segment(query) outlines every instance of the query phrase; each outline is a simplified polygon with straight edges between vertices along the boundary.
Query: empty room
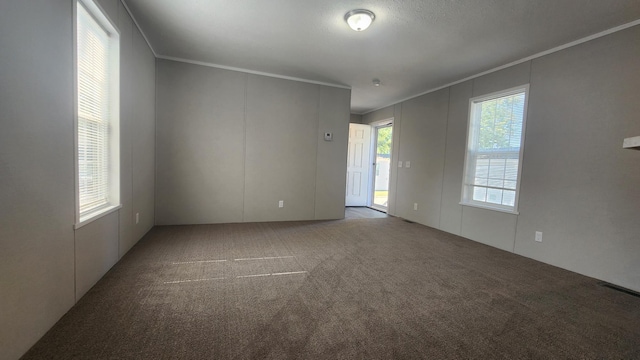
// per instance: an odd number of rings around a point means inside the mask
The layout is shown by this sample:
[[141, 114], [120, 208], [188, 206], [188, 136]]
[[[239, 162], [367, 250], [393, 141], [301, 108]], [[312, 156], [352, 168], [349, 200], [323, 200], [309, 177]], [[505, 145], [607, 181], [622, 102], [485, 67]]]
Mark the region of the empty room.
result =
[[428, 0], [317, 1], [129, 0], [1, 0], [0, 5], [0, 360], [35, 359], [639, 359], [640, 349], [640, 1], [518, 0], [472, 1]]

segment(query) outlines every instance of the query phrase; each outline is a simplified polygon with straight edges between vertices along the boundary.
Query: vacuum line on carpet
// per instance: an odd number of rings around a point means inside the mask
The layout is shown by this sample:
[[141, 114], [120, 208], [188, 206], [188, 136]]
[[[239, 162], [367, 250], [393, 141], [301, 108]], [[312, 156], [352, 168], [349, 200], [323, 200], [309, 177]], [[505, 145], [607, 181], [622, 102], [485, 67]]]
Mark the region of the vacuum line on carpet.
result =
[[176, 262], [172, 262], [172, 265], [187, 264], [206, 263], [214, 263], [221, 262], [225, 262], [228, 260], [201, 260], [199, 261], [192, 261]]
[[164, 284], [174, 284], [185, 283], [194, 282], [207, 281], [220, 280], [224, 280], [225, 278], [221, 277], [223, 278], [213, 278], [195, 279], [186, 280], [172, 281], [164, 282]]
[[253, 275], [248, 275], [238, 276], [235, 278], [242, 278], [259, 277], [269, 276], [272, 274], [257, 274]]
[[268, 260], [277, 259], [292, 258], [295, 256], [279, 256], [275, 257], [267, 257], [249, 258], [242, 258], [234, 259], [234, 261], [241, 261], [260, 260]]
[[290, 272], [274, 273], [270, 274], [275, 276], [279, 275], [285, 275], [300, 274], [307, 273], [307, 271], [297, 271], [295, 272]]
[[296, 272], [292, 272], [272, 273], [258, 274], [252, 275], [248, 275], [238, 276], [235, 278], [246, 278], [257, 277], [276, 276], [286, 275], [303, 274], [308, 272], [306, 271], [297, 271]]

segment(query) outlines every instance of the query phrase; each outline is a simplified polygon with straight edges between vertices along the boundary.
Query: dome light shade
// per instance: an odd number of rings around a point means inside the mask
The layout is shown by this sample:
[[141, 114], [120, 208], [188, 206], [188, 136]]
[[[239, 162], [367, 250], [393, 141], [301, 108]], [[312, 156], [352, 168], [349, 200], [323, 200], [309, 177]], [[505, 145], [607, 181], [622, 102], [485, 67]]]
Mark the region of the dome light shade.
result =
[[349, 11], [345, 16], [345, 19], [349, 26], [355, 31], [362, 31], [367, 29], [371, 24], [375, 18], [375, 14], [368, 10], [360, 9]]

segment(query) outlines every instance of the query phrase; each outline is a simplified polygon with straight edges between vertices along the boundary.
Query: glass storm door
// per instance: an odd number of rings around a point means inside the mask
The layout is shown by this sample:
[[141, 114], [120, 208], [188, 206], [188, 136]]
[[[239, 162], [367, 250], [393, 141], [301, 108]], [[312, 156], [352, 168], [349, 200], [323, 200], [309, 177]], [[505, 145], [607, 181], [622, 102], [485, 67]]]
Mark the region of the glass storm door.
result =
[[375, 128], [375, 161], [373, 171], [374, 169], [374, 184], [372, 198], [372, 207], [385, 211], [388, 209], [388, 199], [391, 157], [392, 133], [392, 124], [380, 126]]

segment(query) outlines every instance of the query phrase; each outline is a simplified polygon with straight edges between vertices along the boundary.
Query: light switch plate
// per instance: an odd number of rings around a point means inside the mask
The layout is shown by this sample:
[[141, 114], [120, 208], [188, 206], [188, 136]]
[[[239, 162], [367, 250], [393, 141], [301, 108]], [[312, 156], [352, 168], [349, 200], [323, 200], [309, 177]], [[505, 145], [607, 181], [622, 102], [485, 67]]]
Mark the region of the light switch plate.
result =
[[405, 161], [405, 166], [406, 168], [410, 168], [411, 166], [411, 165], [410, 161]]
[[403, 167], [403, 162], [401, 161], [398, 162], [398, 167], [401, 168]]

